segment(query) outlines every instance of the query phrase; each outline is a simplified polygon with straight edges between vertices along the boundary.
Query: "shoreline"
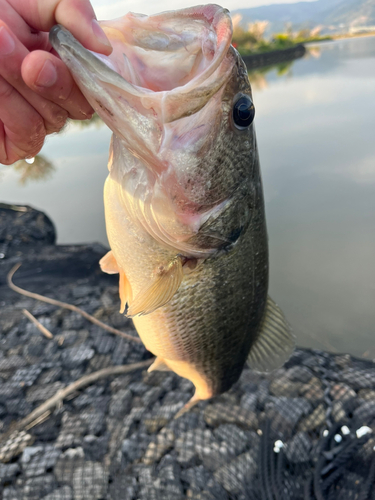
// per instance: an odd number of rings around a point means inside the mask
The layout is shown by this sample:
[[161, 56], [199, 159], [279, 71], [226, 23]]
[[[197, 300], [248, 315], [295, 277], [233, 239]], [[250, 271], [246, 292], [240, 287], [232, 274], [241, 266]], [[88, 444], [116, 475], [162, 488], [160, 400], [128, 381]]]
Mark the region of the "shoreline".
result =
[[296, 44], [295, 46], [283, 49], [260, 52], [248, 55], [243, 55], [240, 53], [249, 71], [267, 66], [270, 66], [286, 62], [289, 62], [303, 57], [307, 51], [309, 46], [330, 42], [338, 40], [359, 38], [368, 37], [375, 37], [375, 32], [368, 33], [349, 34], [337, 35], [330, 35], [331, 38], [313, 41], [308, 41]]
[[247, 67], [248, 71], [263, 67], [286, 62], [301, 58], [306, 54], [306, 48], [303, 44], [299, 44], [295, 46], [285, 49], [276, 50], [264, 52], [261, 52], [249, 55], [241, 55], [241, 56]]
[[332, 39], [334, 40], [345, 39], [357, 38], [370, 37], [375, 37], [375, 32], [369, 32], [367, 33], [349, 34], [340, 35], [334, 36], [336, 35], [332, 35]]

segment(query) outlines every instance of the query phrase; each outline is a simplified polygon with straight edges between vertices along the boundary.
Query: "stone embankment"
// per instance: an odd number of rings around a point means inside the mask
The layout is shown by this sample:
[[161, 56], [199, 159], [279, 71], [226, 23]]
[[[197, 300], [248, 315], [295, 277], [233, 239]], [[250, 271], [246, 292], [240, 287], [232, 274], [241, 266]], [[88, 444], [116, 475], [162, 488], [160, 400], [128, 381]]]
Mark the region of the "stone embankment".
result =
[[[132, 336], [137, 336], [130, 321], [118, 312], [117, 277], [100, 273], [98, 261], [107, 250], [99, 245], [55, 246], [52, 222], [43, 214], [29, 209], [21, 211], [16, 207], [1, 207], [0, 212], [1, 230], [0, 291], [0, 497], [6, 500], [174, 500], [325, 499], [373, 498], [375, 467], [375, 364], [346, 355], [334, 355], [321, 351], [298, 349], [283, 368], [267, 375], [245, 369], [238, 383], [227, 393], [197, 406], [175, 421], [173, 417], [192, 395], [193, 385], [170, 372], [151, 372], [138, 369], [122, 375], [103, 376], [66, 395], [31, 423], [28, 416], [43, 403], [70, 385], [102, 370], [142, 362], [146, 365], [151, 356], [141, 344], [102, 329], [75, 312], [20, 295], [9, 289], [5, 277], [16, 263], [23, 262], [14, 277], [14, 283], [22, 288], [75, 305], [102, 321]], [[27, 310], [54, 335], [49, 339], [22, 313]]]
[[299, 44], [293, 47], [281, 50], [277, 50], [254, 54], [242, 57], [249, 71], [259, 68], [284, 63], [300, 58], [304, 56], [306, 52], [306, 48], [303, 44]]

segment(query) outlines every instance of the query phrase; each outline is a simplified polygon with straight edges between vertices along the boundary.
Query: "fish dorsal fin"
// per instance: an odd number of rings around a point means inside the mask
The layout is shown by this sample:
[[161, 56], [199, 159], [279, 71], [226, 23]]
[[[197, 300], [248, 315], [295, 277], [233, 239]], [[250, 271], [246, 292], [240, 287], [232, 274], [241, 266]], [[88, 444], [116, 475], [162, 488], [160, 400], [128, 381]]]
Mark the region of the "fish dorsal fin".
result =
[[132, 299], [132, 290], [129, 282], [124, 271], [120, 268], [119, 275], [119, 292], [121, 304], [120, 309], [120, 313], [124, 313], [126, 305], [127, 304], [129, 305]]
[[268, 295], [264, 316], [260, 328], [258, 337], [251, 348], [247, 361], [252, 370], [263, 372], [269, 372], [282, 366], [288, 360], [292, 353], [295, 345], [295, 339], [287, 322], [281, 310]]
[[175, 256], [167, 266], [163, 266], [158, 272], [155, 279], [145, 290], [141, 290], [136, 296], [132, 302], [127, 312], [127, 316], [132, 317], [139, 315], [145, 315], [150, 313], [169, 302], [178, 290], [183, 278], [183, 267], [181, 256]]
[[99, 264], [102, 271], [109, 274], [114, 274], [119, 273], [119, 268], [117, 264], [117, 262], [114, 256], [112, 251], [109, 251], [100, 259]]

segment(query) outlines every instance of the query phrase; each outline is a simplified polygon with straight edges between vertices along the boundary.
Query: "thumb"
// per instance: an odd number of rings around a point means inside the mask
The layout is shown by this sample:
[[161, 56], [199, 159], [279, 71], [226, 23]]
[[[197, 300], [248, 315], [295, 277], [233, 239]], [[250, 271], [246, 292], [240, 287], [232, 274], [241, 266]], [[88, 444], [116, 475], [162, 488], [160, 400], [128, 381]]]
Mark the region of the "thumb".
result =
[[7, 0], [19, 14], [32, 28], [42, 31], [48, 31], [56, 24], [61, 24], [71, 32], [87, 49], [108, 55], [112, 52], [112, 48], [104, 32], [98, 23], [92, 6], [88, 0]]

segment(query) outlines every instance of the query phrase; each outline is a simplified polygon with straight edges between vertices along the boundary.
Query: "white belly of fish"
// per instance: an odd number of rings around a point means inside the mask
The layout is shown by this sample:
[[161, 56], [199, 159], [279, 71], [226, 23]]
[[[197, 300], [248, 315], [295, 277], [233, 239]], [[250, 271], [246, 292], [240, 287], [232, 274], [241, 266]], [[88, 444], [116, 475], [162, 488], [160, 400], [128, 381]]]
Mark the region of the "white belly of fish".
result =
[[[105, 211], [107, 234], [111, 249], [116, 260], [119, 271], [124, 273], [131, 289], [131, 297], [128, 297], [128, 304], [140, 292], [149, 286], [156, 268], [162, 262], [169, 262], [174, 256], [173, 252], [163, 248], [140, 227], [132, 221], [121, 202], [121, 188], [115, 180], [109, 175], [106, 181], [104, 189]], [[176, 326], [171, 318], [174, 309], [180, 307], [179, 300], [180, 291], [178, 291], [169, 304], [145, 316], [133, 317], [134, 323], [141, 338], [147, 349], [157, 356], [173, 360], [185, 360], [186, 356], [172, 339], [176, 339]], [[184, 282], [181, 282], [181, 289], [184, 290]]]

